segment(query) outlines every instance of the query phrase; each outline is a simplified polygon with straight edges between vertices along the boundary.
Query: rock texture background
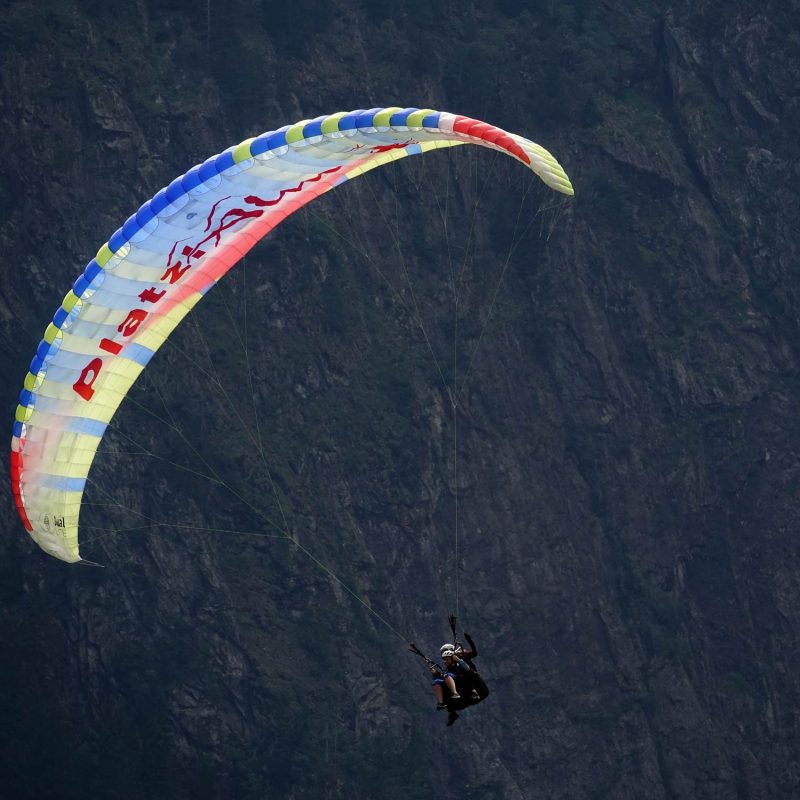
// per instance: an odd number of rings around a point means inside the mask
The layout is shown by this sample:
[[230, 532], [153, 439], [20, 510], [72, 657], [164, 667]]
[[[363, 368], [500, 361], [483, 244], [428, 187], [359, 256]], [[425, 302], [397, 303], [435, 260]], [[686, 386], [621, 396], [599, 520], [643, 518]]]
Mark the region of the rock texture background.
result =
[[[329, 195], [283, 226], [216, 289], [154, 360], [105, 438], [86, 497], [84, 553], [106, 568], [70, 567], [45, 557], [25, 536], [12, 507], [5, 462], [0, 547], [0, 795], [9, 798], [732, 798], [793, 798], [798, 788], [800, 392], [798, 264], [800, 81], [797, 2], [591, 2], [382, 3], [363, 0], [213, 3], [15, 0], [0, 14], [0, 390], [10, 429], [18, 388], [48, 319], [83, 266], [127, 215], [177, 174], [246, 136], [333, 110], [380, 105], [428, 105], [490, 120], [552, 148], [574, 180], [577, 196], [565, 205], [538, 191], [516, 165], [464, 148], [377, 172]], [[436, 649], [455, 601], [478, 644], [493, 696], [449, 730], [434, 711], [427, 678], [396, 632]], [[393, 632], [299, 547], [280, 536], [286, 530], [392, 627]], [[462, 384], [456, 428], [447, 386]], [[455, 303], [451, 266], [464, 280]]]

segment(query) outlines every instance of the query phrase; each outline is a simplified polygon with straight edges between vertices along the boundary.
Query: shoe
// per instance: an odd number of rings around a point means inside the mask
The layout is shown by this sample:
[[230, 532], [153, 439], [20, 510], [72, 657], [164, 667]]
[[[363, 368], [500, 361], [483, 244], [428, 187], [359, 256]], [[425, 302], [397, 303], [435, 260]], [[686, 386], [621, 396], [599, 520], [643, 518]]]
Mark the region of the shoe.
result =
[[451, 699], [456, 700], [460, 700], [461, 698], [461, 697], [458, 693], [454, 693], [451, 695]]
[[478, 701], [481, 699], [479, 693], [475, 690], [473, 689], [470, 696], [470, 699], [474, 701]]
[[448, 727], [453, 725], [457, 720], [459, 717], [458, 713], [457, 713], [453, 711], [449, 714], [447, 723], [446, 724]]
[[436, 709], [439, 710], [444, 710], [447, 708], [447, 704], [444, 702], [440, 702], [436, 704]]

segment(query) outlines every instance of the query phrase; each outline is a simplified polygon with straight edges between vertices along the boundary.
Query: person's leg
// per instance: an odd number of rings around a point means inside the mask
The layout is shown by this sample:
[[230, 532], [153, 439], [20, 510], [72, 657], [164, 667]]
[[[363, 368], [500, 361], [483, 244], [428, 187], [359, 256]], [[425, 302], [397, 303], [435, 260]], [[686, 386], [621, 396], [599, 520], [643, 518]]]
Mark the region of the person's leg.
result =
[[437, 703], [436, 704], [437, 710], [442, 710], [446, 708], [446, 703], [444, 699], [444, 682], [443, 678], [436, 678], [433, 683], [433, 687]]

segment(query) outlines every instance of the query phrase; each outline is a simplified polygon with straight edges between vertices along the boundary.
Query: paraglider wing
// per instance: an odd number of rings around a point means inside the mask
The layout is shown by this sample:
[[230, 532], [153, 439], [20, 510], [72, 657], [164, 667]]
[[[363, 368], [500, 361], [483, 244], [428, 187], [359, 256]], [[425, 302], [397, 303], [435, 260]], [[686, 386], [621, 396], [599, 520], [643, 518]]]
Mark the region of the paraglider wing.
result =
[[20, 518], [36, 542], [48, 553], [67, 562], [79, 562], [78, 521], [86, 479], [102, 435], [126, 393], [159, 347], [204, 294], [269, 231], [312, 199], [358, 175], [393, 160], [433, 149], [471, 143], [502, 151], [526, 165], [554, 190], [572, 196], [572, 185], [561, 167], [546, 150], [522, 137], [466, 117], [425, 109], [386, 108], [343, 112], [302, 121], [242, 142], [186, 172], [144, 204], [101, 248], [67, 294], [40, 342], [21, 391], [13, 431], [11, 461], [12, 488]]

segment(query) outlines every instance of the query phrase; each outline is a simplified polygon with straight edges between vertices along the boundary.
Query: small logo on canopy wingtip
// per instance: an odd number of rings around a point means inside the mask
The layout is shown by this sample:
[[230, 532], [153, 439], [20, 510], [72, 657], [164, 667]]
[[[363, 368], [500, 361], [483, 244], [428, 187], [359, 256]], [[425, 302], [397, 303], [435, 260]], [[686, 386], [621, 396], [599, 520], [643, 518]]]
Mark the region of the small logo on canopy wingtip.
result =
[[[65, 519], [63, 515], [61, 516], [51, 518], [49, 514], [45, 513], [42, 517], [42, 524], [45, 532], [49, 534], [55, 532], [65, 535], [66, 530]], [[51, 531], [51, 527], [56, 529], [55, 531]]]

